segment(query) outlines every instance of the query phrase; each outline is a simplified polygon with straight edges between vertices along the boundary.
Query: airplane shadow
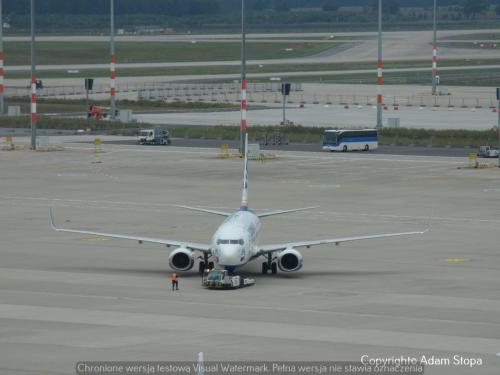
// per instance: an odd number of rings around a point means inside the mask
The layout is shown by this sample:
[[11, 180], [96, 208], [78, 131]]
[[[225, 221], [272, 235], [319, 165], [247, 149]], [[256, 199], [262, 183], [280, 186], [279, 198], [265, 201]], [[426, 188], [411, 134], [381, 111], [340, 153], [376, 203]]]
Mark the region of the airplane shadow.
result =
[[[102, 267], [53, 267], [50, 269], [55, 271], [70, 272], [97, 274], [108, 274], [112, 275], [114, 274], [135, 275], [150, 276], [167, 277], [171, 275], [174, 271], [168, 270], [167, 268], [163, 269], [138, 269], [130, 268]], [[200, 277], [198, 274], [178, 272], [179, 276], [184, 277]]]
[[347, 270], [316, 271], [305, 271], [301, 270], [296, 272], [291, 273], [287, 273], [279, 272], [275, 275], [267, 274], [269, 275], [263, 275], [259, 272], [246, 271], [241, 273], [244, 275], [257, 278], [261, 277], [264, 278], [274, 278], [293, 279], [300, 278], [323, 277], [340, 277], [344, 278], [349, 277], [354, 277], [358, 278], [360, 277], [383, 276], [388, 276], [401, 274], [401, 272], [392, 270], [382, 271], [369, 271]]
[[[388, 276], [401, 274], [403, 272], [392, 270], [371, 271], [349, 270], [328, 270], [317, 271], [301, 270], [297, 272], [289, 273], [278, 272], [276, 275], [269, 274], [265, 275], [256, 270], [244, 269], [238, 274], [245, 276], [258, 279], [272, 278], [281, 279], [298, 279], [324, 277], [334, 277], [345, 278], [354, 277], [358, 278], [376, 276]], [[52, 271], [73, 272], [103, 274], [119, 274], [130, 275], [155, 276], [165, 278], [170, 276], [174, 271], [167, 269], [136, 269], [128, 267], [127, 268], [105, 267], [92, 267], [51, 267]], [[200, 278], [200, 274], [192, 270], [185, 272], [177, 272], [180, 278]]]

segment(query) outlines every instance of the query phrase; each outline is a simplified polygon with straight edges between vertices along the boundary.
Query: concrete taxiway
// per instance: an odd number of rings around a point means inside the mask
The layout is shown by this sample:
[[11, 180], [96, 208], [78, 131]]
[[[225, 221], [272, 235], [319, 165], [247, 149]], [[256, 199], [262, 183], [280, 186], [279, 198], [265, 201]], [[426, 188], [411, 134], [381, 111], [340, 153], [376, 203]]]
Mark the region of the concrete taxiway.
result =
[[368, 154], [319, 154], [281, 151], [277, 160], [250, 163], [250, 205], [257, 210], [321, 205], [320, 209], [265, 220], [260, 243], [425, 229], [431, 227], [429, 232], [421, 236], [303, 249], [304, 269], [292, 275], [259, 276], [260, 261], [243, 270], [256, 278], [256, 286], [234, 291], [210, 291], [202, 289], [199, 275], [194, 271], [180, 274], [180, 292], [170, 291], [168, 260], [169, 248], [91, 236], [53, 233], [49, 228], [48, 210], [52, 206], [59, 226], [207, 242], [221, 219], [172, 207], [177, 203], [229, 209], [238, 207], [242, 168], [240, 159], [219, 159], [215, 149], [162, 148], [104, 144], [103, 153], [95, 157], [92, 146], [76, 142], [82, 138], [65, 137], [65, 152], [0, 151], [0, 374], [74, 374], [75, 363], [84, 360], [196, 360], [197, 352], [204, 351], [206, 360], [358, 360], [362, 357], [421, 356], [481, 358], [483, 366], [427, 366], [425, 374], [497, 374], [500, 363], [500, 331], [498, 213], [500, 170], [462, 170], [466, 158], [399, 156]]

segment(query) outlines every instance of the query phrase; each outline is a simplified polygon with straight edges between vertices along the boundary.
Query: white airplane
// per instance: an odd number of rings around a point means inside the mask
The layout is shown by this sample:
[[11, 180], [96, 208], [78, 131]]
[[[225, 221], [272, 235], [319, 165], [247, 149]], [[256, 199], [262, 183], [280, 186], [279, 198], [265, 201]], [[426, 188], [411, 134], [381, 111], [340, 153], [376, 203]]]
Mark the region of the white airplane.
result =
[[[287, 210], [267, 212], [258, 214], [251, 211], [248, 206], [248, 155], [245, 154], [244, 162], [242, 198], [239, 211], [232, 213], [186, 206], [176, 206], [182, 208], [226, 217], [213, 236], [209, 244], [204, 244], [182, 241], [89, 231], [59, 228], [54, 223], [52, 211], [50, 209], [51, 228], [58, 232], [67, 232], [138, 241], [141, 244], [145, 242], [178, 247], [170, 254], [169, 261], [170, 267], [177, 271], [188, 271], [193, 268], [195, 261], [195, 252], [201, 253], [202, 257], [199, 263], [199, 271], [203, 272], [207, 267], [211, 269], [215, 267], [223, 268], [231, 272], [262, 256], [267, 260], [262, 263], [262, 273], [267, 274], [270, 270], [273, 275], [277, 273], [278, 268], [284, 272], [292, 272], [300, 270], [303, 265], [303, 257], [297, 248], [328, 244], [338, 245], [344, 242], [420, 234], [426, 233], [421, 231], [400, 233], [380, 234], [352, 237], [345, 237], [303, 241], [266, 245], [258, 245], [256, 241], [261, 227], [261, 218], [317, 208], [311, 207]], [[248, 145], [248, 135], [244, 144]]]

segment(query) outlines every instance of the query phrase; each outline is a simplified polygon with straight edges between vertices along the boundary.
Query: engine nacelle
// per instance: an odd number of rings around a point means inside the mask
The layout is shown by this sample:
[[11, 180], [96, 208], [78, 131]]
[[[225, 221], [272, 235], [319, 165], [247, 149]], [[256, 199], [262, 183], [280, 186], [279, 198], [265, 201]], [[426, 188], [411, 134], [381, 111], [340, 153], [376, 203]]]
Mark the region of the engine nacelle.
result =
[[172, 269], [179, 271], [188, 271], [193, 267], [194, 263], [194, 259], [193, 252], [186, 248], [180, 247], [173, 251], [172, 252], [169, 257], [169, 264]]
[[278, 256], [278, 266], [282, 272], [292, 272], [297, 271], [301, 269], [303, 265], [303, 258], [300, 252], [292, 248], [282, 251]]

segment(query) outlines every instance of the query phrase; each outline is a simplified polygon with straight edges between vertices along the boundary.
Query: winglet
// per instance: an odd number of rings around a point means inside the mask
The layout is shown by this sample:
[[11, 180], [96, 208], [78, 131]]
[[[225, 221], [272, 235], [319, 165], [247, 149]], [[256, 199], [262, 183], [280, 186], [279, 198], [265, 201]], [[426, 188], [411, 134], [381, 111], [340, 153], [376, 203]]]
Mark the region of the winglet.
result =
[[206, 209], [196, 207], [192, 207], [183, 205], [178, 205], [176, 204], [172, 206], [176, 207], [194, 211], [207, 213], [216, 215], [228, 217], [232, 214], [225, 212], [216, 210]]
[[51, 227], [54, 231], [58, 231], [59, 229], [55, 226], [54, 221], [53, 215], [52, 208], [49, 209], [50, 215], [50, 223]]

